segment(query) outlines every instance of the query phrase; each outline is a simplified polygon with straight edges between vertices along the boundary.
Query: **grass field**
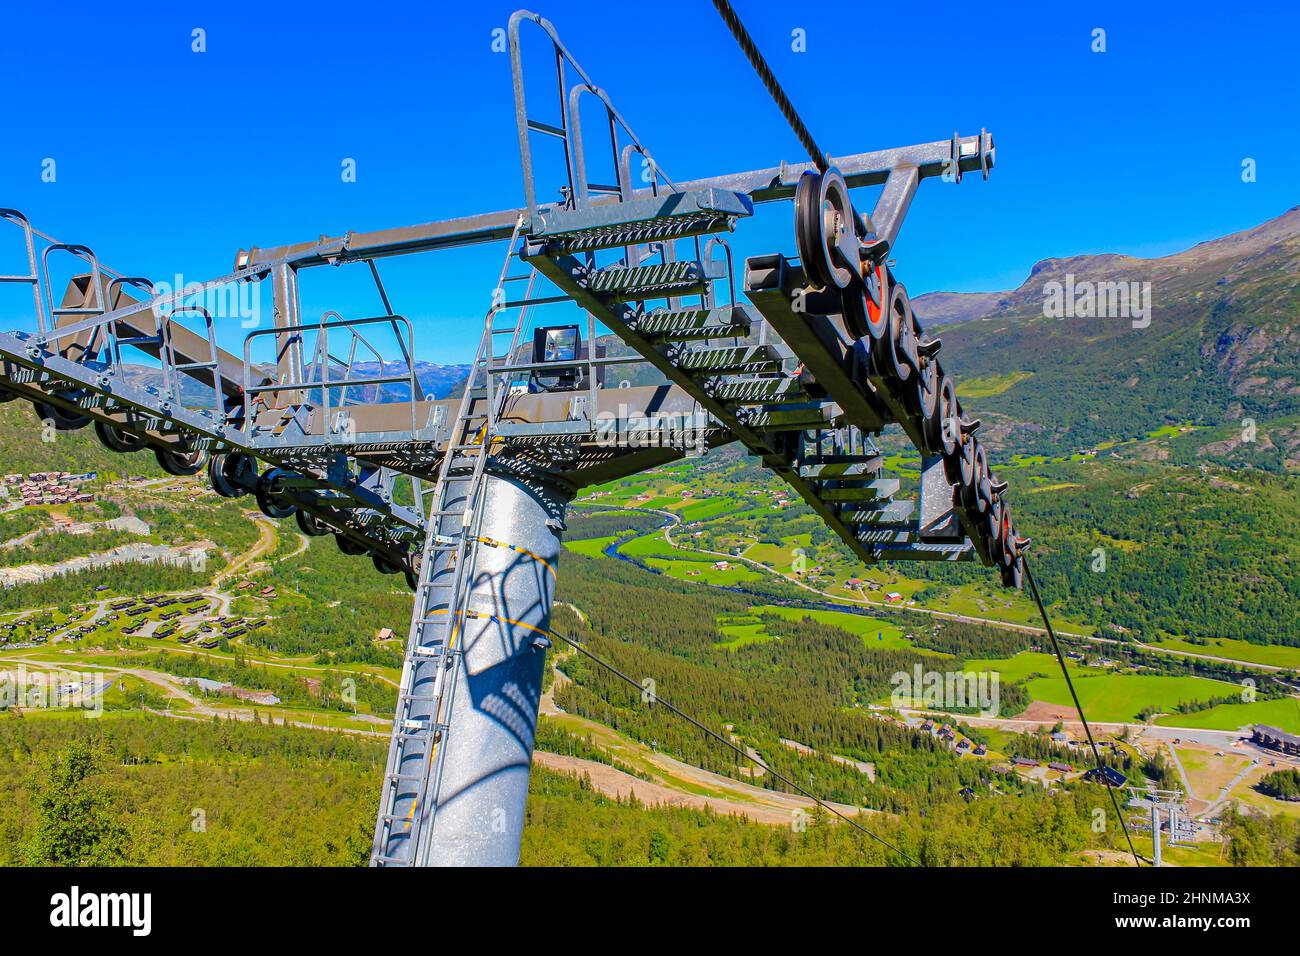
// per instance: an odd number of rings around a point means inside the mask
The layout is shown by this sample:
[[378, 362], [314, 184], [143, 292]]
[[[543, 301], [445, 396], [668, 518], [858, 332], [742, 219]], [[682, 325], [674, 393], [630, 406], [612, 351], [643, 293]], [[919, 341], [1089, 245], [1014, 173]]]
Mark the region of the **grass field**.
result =
[[1207, 710], [1189, 714], [1170, 714], [1156, 719], [1158, 725], [1205, 729], [1234, 730], [1257, 723], [1272, 725], [1292, 733], [1300, 733], [1300, 704], [1293, 697], [1249, 703], [1221, 704]]
[[719, 570], [714, 568], [711, 562], [655, 558], [646, 558], [645, 563], [655, 569], [676, 578], [718, 586], [732, 586], [751, 583], [763, 579], [764, 574], [743, 565], [732, 564], [727, 570]]
[[[1092, 721], [1121, 722], [1136, 720], [1139, 711], [1149, 708], [1170, 712], [1181, 701], [1205, 700], [1230, 694], [1239, 690], [1236, 685], [1195, 677], [1153, 676], [1141, 674], [1110, 674], [1103, 676], [1086, 676], [1076, 680], [1074, 684], [1086, 713]], [[1073, 705], [1064, 678], [1035, 678], [1028, 683], [1027, 690], [1033, 700], [1066, 706]], [[1174, 726], [1198, 726], [1185, 722], [1199, 715], [1178, 715]]]
[[1152, 646], [1191, 653], [1225, 658], [1237, 661], [1300, 669], [1300, 647], [1280, 645], [1262, 645], [1229, 638], [1212, 638], [1205, 646], [1173, 637], [1149, 642]]
[[765, 614], [773, 614], [792, 620], [811, 618], [818, 622], [839, 628], [860, 637], [867, 648], [884, 650], [908, 649], [939, 658], [951, 658], [953, 655], [914, 646], [905, 634], [904, 628], [892, 621], [855, 613], [772, 605], [754, 607], [752, 614], [719, 621], [719, 628], [729, 639], [714, 646], [733, 650], [750, 644], [764, 642], [774, 639], [765, 629], [759, 617]]
[[604, 550], [608, 545], [617, 540], [617, 536], [607, 536], [605, 537], [583, 539], [565, 542], [565, 547], [572, 552], [591, 558], [600, 558]]
[[719, 629], [728, 639], [713, 646], [721, 649], [734, 650], [750, 644], [763, 643], [775, 639], [767, 633], [761, 621], [751, 615], [726, 621], [719, 620]]
[[[664, 539], [661, 531], [656, 531], [630, 539], [619, 548], [622, 554], [632, 558], [643, 559], [651, 557], [660, 557], [684, 560], [691, 560], [691, 553], [673, 547]], [[699, 555], [697, 559], [702, 560], [708, 555]], [[717, 559], [710, 559], [710, 564]]]
[[[1009, 658], [991, 659], [971, 659], [966, 662], [966, 668], [971, 671], [995, 671], [999, 673], [999, 680], [1008, 683], [1023, 682], [1035, 674], [1054, 679], [1060, 672], [1060, 667], [1055, 655], [1030, 651], [1024, 651]], [[1091, 675], [1104, 675], [1106, 671], [1096, 668], [1089, 668], [1067, 659], [1067, 665], [1072, 677]]]
[[904, 629], [893, 622], [874, 617], [846, 612], [767, 605], [756, 609], [756, 613], [769, 613], [793, 620], [811, 618], [817, 622], [837, 627], [861, 637], [868, 647], [879, 649], [911, 648], [913, 643], [904, 636]]
[[1223, 789], [1242, 771], [1250, 764], [1251, 758], [1243, 754], [1227, 753], [1217, 758], [1212, 751], [1184, 746], [1177, 748], [1179, 759], [1188, 777], [1193, 796], [1209, 801], [1215, 800]]
[[737, 503], [725, 498], [711, 498], [703, 500], [697, 500], [683, 506], [677, 512], [684, 521], [698, 521], [713, 518], [732, 510], [737, 507]]
[[959, 397], [966, 399], [991, 397], [1004, 393], [1019, 383], [1033, 377], [1033, 372], [1020, 370], [1000, 374], [996, 374], [965, 380], [957, 389]]

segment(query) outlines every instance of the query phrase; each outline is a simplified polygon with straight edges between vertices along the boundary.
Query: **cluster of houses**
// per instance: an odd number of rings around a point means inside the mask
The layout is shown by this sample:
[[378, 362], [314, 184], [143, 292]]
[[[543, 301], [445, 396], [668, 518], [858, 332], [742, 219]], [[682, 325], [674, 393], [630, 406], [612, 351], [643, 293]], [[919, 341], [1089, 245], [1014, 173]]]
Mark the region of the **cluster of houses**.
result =
[[79, 491], [78, 483], [95, 479], [97, 473], [90, 473], [74, 475], [68, 472], [39, 472], [26, 475], [19, 473], [4, 475], [5, 488], [16, 488], [25, 506], [90, 502], [94, 501], [94, 495]]
[[222, 639], [231, 640], [267, 625], [267, 619], [246, 619], [235, 616], [216, 617], [212, 623], [203, 624], [196, 633], [178, 639], [183, 643], [194, 642], [197, 646], [207, 649], [217, 646]]
[[[273, 586], [264, 586], [258, 591], [258, 595], [264, 599], [269, 600], [274, 600], [278, 598], [278, 590]], [[239, 592], [246, 592], [255, 587], [255, 583], [249, 580], [245, 580], [236, 586], [235, 590]]]
[[1096, 667], [1111, 668], [1119, 666], [1119, 662], [1103, 656], [1088, 660], [1085, 654], [1077, 651], [1069, 651], [1065, 654], [1068, 659], [1073, 660], [1090, 667]]
[[959, 755], [968, 755], [982, 757], [987, 755], [987, 747], [982, 743], [974, 742], [964, 737], [954, 728], [950, 724], [937, 722], [927, 719], [919, 726], [921, 731], [935, 737]]
[[25, 621], [0, 623], [0, 643], [10, 643], [17, 635], [27, 636], [27, 641], [15, 643], [14, 647], [47, 643], [49, 635], [59, 631], [59, 625], [50, 623], [33, 625], [29, 619]]

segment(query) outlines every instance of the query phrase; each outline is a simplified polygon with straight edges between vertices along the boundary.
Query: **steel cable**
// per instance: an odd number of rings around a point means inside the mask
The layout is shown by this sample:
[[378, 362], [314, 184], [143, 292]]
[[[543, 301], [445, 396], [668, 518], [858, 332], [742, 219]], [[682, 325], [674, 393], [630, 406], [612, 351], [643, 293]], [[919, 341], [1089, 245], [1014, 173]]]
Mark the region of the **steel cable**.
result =
[[[1113, 805], [1134, 860], [1135, 866], [1141, 865], [1113, 786], [1103, 767], [1099, 751], [1067, 667], [1065, 658], [1044, 605], [1028, 562], [1022, 557], [1026, 578], [1029, 584], [1032, 596], [1038, 608], [1062, 671], [1068, 688], [1088, 740], [1100, 775], [1105, 783]], [[1154, 834], [1153, 839], [1159, 839], [1159, 834]]]
[[[705, 734], [767, 772], [799, 793], [810, 799], [818, 806], [843, 820], [872, 839], [898, 854], [913, 865], [920, 865], [918, 861], [904, 850], [870, 830], [853, 818], [826, 803], [808, 790], [747, 752], [653, 691], [652, 703], [661, 704], [671, 712], [694, 726]], [[588, 658], [637, 690], [644, 692], [643, 685], [637, 680], [601, 658], [577, 640], [552, 629], [548, 629], [548, 634], [563, 641]]]
[[826, 172], [829, 167], [828, 155], [817, 144], [812, 134], [798, 113], [735, 11], [728, 0], [713, 0], [713, 5], [727, 26], [790, 126], [820, 172]]

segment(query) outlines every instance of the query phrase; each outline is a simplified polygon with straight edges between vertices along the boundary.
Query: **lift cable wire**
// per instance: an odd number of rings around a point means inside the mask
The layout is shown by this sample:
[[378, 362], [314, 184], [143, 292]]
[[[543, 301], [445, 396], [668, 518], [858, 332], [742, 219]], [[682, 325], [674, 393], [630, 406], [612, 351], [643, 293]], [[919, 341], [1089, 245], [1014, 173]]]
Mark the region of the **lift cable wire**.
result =
[[[1069, 673], [1062, 650], [1041, 597], [1028, 561], [1022, 556], [1026, 580], [1043, 621], [1069, 690], [1092, 751], [1100, 775], [1106, 786], [1136, 866], [1141, 866], [1140, 858], [1136, 851], [1123, 813], [1120, 808], [1117, 796], [1109, 778], [1105, 773], [1098, 747], [1095, 740]], [[1159, 834], [1154, 834], [1154, 839], [1159, 839]]]
[[788, 123], [820, 172], [826, 172], [829, 167], [828, 156], [817, 144], [811, 132], [799, 115], [731, 4], [728, 0], [713, 0], [713, 4], [739, 45]]
[[[661, 705], [754, 765], [760, 767], [777, 779], [813, 801], [820, 807], [840, 818], [853, 827], [901, 856], [914, 866], [920, 866], [919, 862], [907, 852], [864, 826], [858, 821], [823, 801], [810, 791], [747, 752], [655, 692], [652, 692], [652, 702]], [[563, 641], [580, 653], [639, 691], [644, 691], [643, 685], [637, 680], [601, 658], [577, 640], [552, 629], [547, 629], [548, 634]]]

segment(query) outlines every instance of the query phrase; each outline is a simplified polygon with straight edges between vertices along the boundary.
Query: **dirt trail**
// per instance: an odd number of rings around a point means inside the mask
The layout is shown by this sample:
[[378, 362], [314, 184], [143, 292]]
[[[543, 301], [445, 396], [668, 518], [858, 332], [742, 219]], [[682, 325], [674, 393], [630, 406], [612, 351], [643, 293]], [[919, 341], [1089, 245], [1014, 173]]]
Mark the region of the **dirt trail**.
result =
[[[632, 793], [645, 804], [675, 806], [701, 810], [707, 808], [715, 813], [742, 816], [754, 822], [782, 826], [791, 825], [795, 809], [811, 814], [814, 804], [811, 800], [752, 787], [673, 761], [673, 772], [681, 776], [696, 776], [709, 787], [716, 789], [729, 789], [764, 802], [704, 796], [685, 792], [657, 782], [648, 782], [608, 765], [570, 756], [538, 751], [533, 755], [536, 763], [551, 770], [566, 773], [588, 775], [595, 790], [609, 797], [624, 798]], [[859, 808], [832, 805], [849, 816], [855, 816], [861, 812]]]

